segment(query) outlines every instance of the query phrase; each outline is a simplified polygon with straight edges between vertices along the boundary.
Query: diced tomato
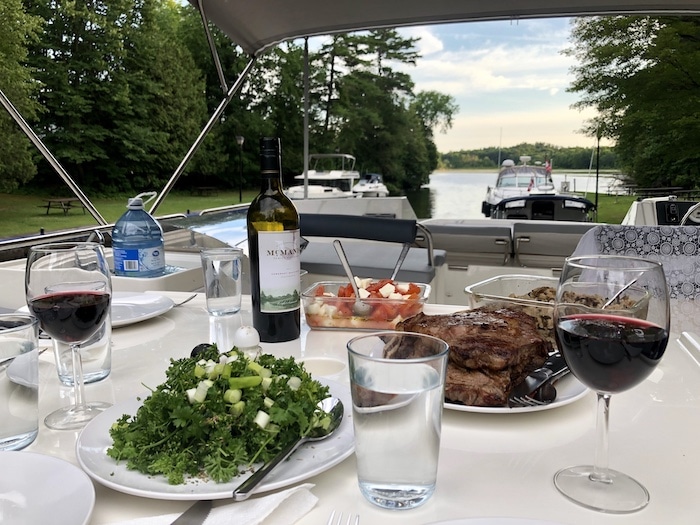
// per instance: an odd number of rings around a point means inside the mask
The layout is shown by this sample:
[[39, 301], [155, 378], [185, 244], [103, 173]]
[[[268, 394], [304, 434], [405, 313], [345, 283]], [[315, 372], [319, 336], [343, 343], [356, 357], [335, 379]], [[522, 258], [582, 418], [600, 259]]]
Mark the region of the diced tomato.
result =
[[318, 285], [315, 291], [315, 296], [323, 296], [323, 295], [325, 292], [324, 286], [322, 285]]
[[367, 291], [372, 292], [378, 292], [384, 286], [389, 283], [393, 283], [391, 279], [382, 279], [374, 283], [372, 283], [367, 287]]
[[391, 305], [379, 303], [373, 310], [370, 315], [371, 319], [377, 321], [388, 320], [394, 318], [395, 307]]
[[409, 283], [407, 294], [413, 295], [420, 296], [421, 291], [419, 286], [417, 284], [413, 283]]
[[347, 317], [352, 317], [353, 313], [352, 309], [353, 305], [347, 301], [339, 302], [337, 306], [337, 312], [338, 316]]

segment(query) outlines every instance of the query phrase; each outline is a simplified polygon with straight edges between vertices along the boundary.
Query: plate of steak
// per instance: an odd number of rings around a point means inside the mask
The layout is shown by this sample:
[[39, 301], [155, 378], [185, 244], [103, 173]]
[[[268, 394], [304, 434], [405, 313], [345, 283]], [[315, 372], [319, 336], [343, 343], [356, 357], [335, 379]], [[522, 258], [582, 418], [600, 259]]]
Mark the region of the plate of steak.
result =
[[[464, 411], [481, 412], [523, 412], [550, 409], [575, 401], [584, 395], [589, 390], [571, 375], [557, 383], [558, 397], [552, 404], [542, 406], [509, 408], [507, 402], [510, 391], [532, 371], [541, 366], [553, 350], [552, 342], [539, 331], [535, 319], [518, 308], [498, 307], [483, 307], [448, 314], [432, 315], [420, 313], [399, 323], [395, 329], [422, 333], [438, 337], [449, 343], [450, 351], [445, 390], [445, 408]], [[410, 349], [392, 349], [399, 355], [408, 353]]]

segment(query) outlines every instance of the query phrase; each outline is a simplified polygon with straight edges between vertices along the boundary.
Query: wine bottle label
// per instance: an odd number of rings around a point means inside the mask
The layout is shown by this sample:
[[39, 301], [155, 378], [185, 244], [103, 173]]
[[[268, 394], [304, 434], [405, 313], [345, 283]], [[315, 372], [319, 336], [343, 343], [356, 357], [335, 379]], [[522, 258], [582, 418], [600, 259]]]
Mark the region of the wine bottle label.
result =
[[300, 230], [271, 231], [258, 231], [258, 255], [260, 282], [260, 311], [264, 313], [275, 313], [291, 311], [300, 308]]

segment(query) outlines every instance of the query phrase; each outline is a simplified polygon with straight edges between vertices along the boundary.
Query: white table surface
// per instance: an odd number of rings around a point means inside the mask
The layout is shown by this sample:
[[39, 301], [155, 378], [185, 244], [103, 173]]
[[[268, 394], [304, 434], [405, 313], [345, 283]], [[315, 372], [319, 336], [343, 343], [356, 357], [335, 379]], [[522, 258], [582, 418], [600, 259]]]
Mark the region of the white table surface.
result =
[[[389, 511], [377, 508], [364, 500], [357, 487], [354, 456], [308, 481], [316, 485], [311, 491], [320, 499], [316, 507], [298, 523], [305, 525], [325, 525], [332, 509], [360, 513], [362, 525], [385, 524], [425, 524], [437, 521], [479, 517], [509, 517], [534, 519], [570, 525], [700, 523], [700, 355], [697, 335], [674, 333], [662, 362], [649, 378], [631, 391], [612, 397], [610, 423], [610, 466], [631, 475], [644, 484], [652, 496], [646, 509], [629, 515], [608, 515], [582, 508], [566, 500], [555, 488], [551, 477], [561, 467], [592, 462], [595, 436], [595, 397], [592, 392], [573, 404], [545, 411], [520, 414], [488, 414], [445, 410], [436, 493], [423, 507], [407, 511]], [[250, 298], [244, 298], [242, 313], [225, 319], [209, 318], [204, 308], [203, 295], [154, 319], [113, 330], [112, 374], [105, 380], [85, 387], [87, 399], [118, 403], [161, 382], [171, 359], [186, 356], [197, 343], [215, 341], [225, 348], [238, 325], [250, 323]], [[301, 339], [287, 343], [262, 345], [265, 352], [306, 360], [308, 371], [348, 384], [345, 342], [358, 332], [338, 331], [310, 331], [304, 323]], [[156, 500], [123, 494], [95, 483], [96, 503], [90, 525], [106, 524], [137, 517], [183, 512], [192, 502]], [[40, 418], [72, 400], [72, 390], [59, 384], [51, 351], [40, 357]], [[41, 423], [38, 439], [25, 450], [60, 457], [77, 465], [74, 447], [79, 431], [52, 431]], [[460, 308], [452, 306], [426, 305], [426, 314], [446, 313]], [[189, 294], [165, 293], [177, 301]]]

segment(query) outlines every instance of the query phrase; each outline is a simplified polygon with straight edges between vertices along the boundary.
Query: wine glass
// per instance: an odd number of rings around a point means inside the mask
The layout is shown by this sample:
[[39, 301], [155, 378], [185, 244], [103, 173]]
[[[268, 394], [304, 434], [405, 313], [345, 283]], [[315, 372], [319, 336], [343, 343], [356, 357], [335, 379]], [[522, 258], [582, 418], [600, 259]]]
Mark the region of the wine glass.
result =
[[111, 301], [111, 286], [110, 271], [101, 244], [85, 242], [81, 243], [56, 243], [40, 245], [31, 248], [27, 260], [25, 279], [26, 298], [29, 309], [39, 320], [41, 328], [53, 338], [70, 346], [72, 355], [74, 393], [75, 401], [73, 406], [63, 407], [45, 417], [45, 424], [52, 429], [65, 430], [82, 428], [85, 424], [111, 405], [100, 402], [87, 403], [85, 399], [80, 346], [101, 328], [107, 317]]
[[631, 388], [643, 381], [654, 369], [663, 355], [669, 338], [670, 318], [668, 291], [662, 264], [653, 261], [625, 256], [582, 256], [568, 258], [564, 265], [558, 286], [554, 311], [554, 321], [556, 341], [572, 373], [584, 384], [597, 393], [597, 436], [594, 464], [567, 468], [555, 473], [554, 482], [557, 489], [569, 499], [587, 508], [610, 513], [630, 513], [644, 508], [649, 500], [648, 491], [640, 483], [623, 473], [608, 468], [608, 420], [611, 395]]

